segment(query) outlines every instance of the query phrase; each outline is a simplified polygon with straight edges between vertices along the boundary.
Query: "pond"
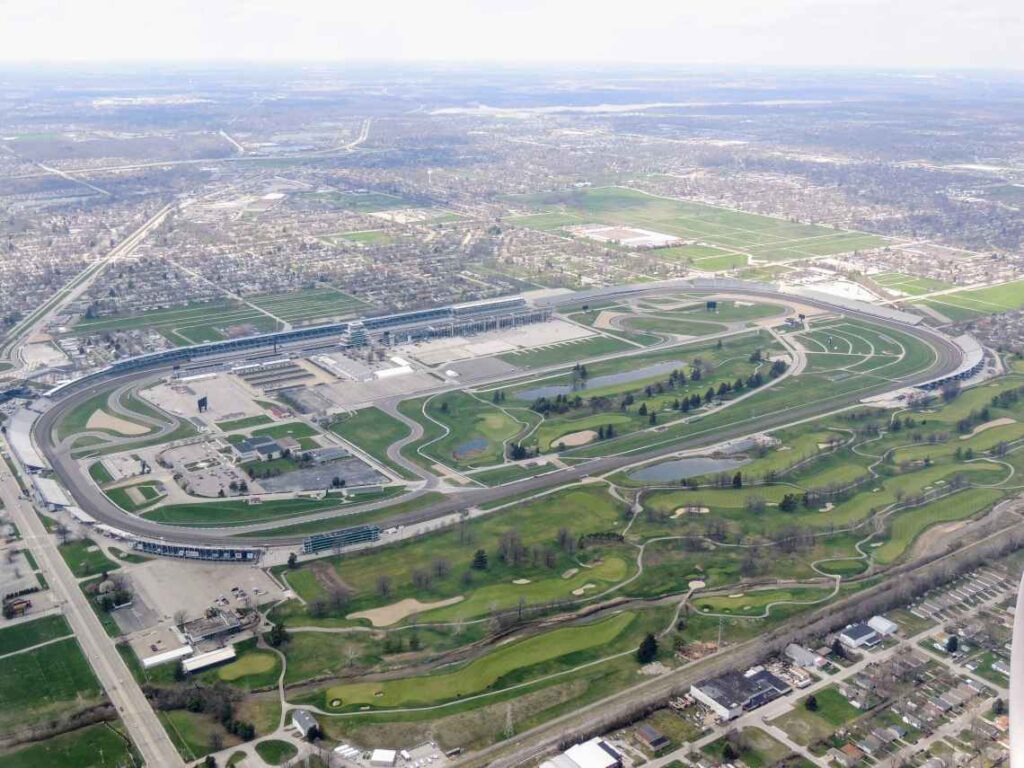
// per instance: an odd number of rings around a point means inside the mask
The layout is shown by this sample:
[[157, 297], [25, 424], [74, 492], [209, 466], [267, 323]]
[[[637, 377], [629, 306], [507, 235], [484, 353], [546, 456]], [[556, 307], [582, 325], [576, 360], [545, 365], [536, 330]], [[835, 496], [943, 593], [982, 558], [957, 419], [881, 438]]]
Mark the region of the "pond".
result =
[[644, 467], [635, 471], [627, 476], [632, 480], [643, 482], [670, 482], [677, 481], [687, 478], [707, 474], [733, 471], [749, 463], [751, 459], [740, 459], [701, 457], [693, 457], [662, 462]]
[[518, 399], [533, 400], [543, 397], [548, 398], [576, 393], [583, 393], [589, 388], [594, 389], [646, 379], [662, 374], [667, 374], [674, 370], [685, 367], [684, 361], [676, 360], [671, 360], [617, 373], [593, 377], [579, 384], [575, 390], [571, 384], [547, 385], [516, 392]]
[[453, 457], [457, 460], [461, 460], [481, 454], [486, 451], [488, 444], [488, 440], [483, 437], [477, 437], [465, 441], [456, 446], [453, 452]]

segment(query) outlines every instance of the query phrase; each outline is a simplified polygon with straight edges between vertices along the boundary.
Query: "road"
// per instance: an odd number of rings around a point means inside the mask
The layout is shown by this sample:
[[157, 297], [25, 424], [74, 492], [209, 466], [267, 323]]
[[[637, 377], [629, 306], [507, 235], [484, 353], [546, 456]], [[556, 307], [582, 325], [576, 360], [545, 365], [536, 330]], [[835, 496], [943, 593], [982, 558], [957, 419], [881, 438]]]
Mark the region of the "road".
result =
[[135, 745], [148, 766], [170, 767], [185, 765], [157, 717], [80, 588], [76, 578], [59, 553], [56, 541], [47, 532], [31, 503], [21, 498], [20, 487], [6, 465], [0, 463], [0, 498], [22, 535], [25, 544], [32, 553], [55, 598], [61, 605], [71, 628], [110, 700], [116, 708]]
[[[556, 471], [497, 487], [462, 490], [422, 509], [389, 518], [382, 526], [419, 524], [473, 507], [493, 504], [505, 498], [539, 493], [570, 483], [616, 471], [629, 466], [679, 452], [684, 445], [689, 450], [705, 447], [844, 410], [856, 404], [861, 398], [932, 379], [955, 369], [960, 364], [961, 352], [949, 339], [929, 329], [870, 318], [877, 324], [896, 328], [924, 339], [936, 351], [936, 361], [927, 369], [897, 382], [882, 380], [870, 390], [825, 399], [762, 415], [646, 450], [594, 459]], [[159, 371], [129, 373], [109, 378], [99, 377], [64, 398], [39, 419], [34, 430], [36, 443], [80, 507], [102, 522], [141, 536], [168, 539], [177, 543], [207, 545], [244, 545], [293, 547], [301, 542], [302, 536], [271, 538], [259, 535], [260, 531], [281, 526], [283, 521], [234, 527], [197, 529], [162, 525], [126, 513], [110, 501], [82, 472], [67, 450], [53, 444], [52, 437], [53, 426], [64, 412], [107, 388], [136, 380]], [[335, 518], [342, 527], [346, 515], [330, 510], [287, 519], [288, 524]], [[394, 504], [394, 499], [353, 507], [348, 515]], [[754, 295], [791, 303], [795, 298], [768, 291], [750, 291]], [[411, 500], [427, 492], [423, 489], [404, 496], [402, 500]], [[798, 297], [802, 304], [816, 304], [815, 300]], [[508, 376], [501, 376], [494, 383], [506, 380]], [[478, 387], [487, 382], [473, 382]]]

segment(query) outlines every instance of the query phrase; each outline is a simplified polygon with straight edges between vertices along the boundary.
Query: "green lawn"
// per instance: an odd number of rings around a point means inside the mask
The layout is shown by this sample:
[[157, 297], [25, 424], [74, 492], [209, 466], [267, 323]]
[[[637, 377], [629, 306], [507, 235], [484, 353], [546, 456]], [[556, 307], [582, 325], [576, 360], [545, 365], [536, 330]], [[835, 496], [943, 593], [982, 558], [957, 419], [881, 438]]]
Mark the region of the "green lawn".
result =
[[101, 548], [90, 539], [82, 539], [66, 543], [59, 547], [59, 551], [74, 574], [79, 577], [91, 576], [107, 571], [117, 570], [120, 566], [106, 557]]
[[[116, 505], [129, 512], [136, 512], [149, 508], [165, 496], [158, 483], [153, 481], [145, 481], [129, 485], [107, 489], [105, 493]], [[134, 489], [142, 498], [141, 502], [134, 499], [130, 493], [130, 489]]]
[[[419, 443], [424, 453], [438, 462], [460, 469], [488, 466], [504, 461], [504, 443], [513, 438], [523, 429], [523, 425], [489, 402], [482, 401], [464, 392], [458, 391], [438, 395], [427, 402], [426, 411], [430, 419], [447, 427], [447, 433], [435, 424], [431, 429], [429, 437], [440, 435], [439, 439], [432, 442], [426, 440]], [[425, 424], [427, 420], [420, 412], [412, 417]]]
[[954, 321], [968, 320], [986, 314], [999, 313], [1024, 308], [1024, 280], [1019, 280], [991, 287], [976, 289], [966, 289], [923, 301]]
[[279, 740], [265, 740], [259, 742], [255, 745], [255, 749], [260, 758], [270, 765], [281, 765], [292, 759], [298, 752], [297, 747], [290, 743]]
[[936, 524], [964, 520], [985, 509], [1000, 499], [1003, 495], [999, 490], [974, 488], [961, 491], [949, 497], [912, 509], [897, 513], [892, 522], [889, 537], [882, 546], [874, 550], [874, 558], [881, 563], [890, 563], [902, 555], [922, 532]]
[[90, 476], [97, 484], [101, 485], [108, 483], [113, 482], [113, 478], [101, 461], [95, 461], [89, 467], [89, 472]]
[[247, 298], [256, 306], [287, 322], [299, 324], [353, 316], [368, 306], [365, 302], [332, 287], [320, 287], [285, 293], [254, 296]]
[[840, 694], [835, 686], [828, 686], [814, 694], [819, 707], [814, 713], [805, 708], [806, 697], [798, 701], [792, 711], [772, 722], [787, 732], [794, 741], [802, 745], [808, 745], [831, 736], [835, 730], [848, 724], [861, 715], [861, 711], [854, 707]]
[[223, 431], [227, 432], [236, 430], [247, 429], [272, 423], [272, 418], [264, 414], [259, 415], [230, 420], [216, 422], [217, 427]]
[[369, 407], [360, 410], [342, 420], [333, 422], [329, 427], [332, 432], [348, 441], [397, 473], [401, 478], [411, 480], [416, 479], [414, 475], [389, 459], [387, 455], [387, 450], [391, 444], [408, 436], [410, 432], [406, 425], [378, 408]]

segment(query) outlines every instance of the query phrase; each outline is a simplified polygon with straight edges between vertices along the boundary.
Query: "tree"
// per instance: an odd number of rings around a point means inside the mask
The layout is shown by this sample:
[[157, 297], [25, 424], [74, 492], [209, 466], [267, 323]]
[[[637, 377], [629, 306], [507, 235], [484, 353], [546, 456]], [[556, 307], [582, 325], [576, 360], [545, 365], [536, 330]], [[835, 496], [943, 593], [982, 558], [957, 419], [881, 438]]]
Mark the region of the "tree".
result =
[[390, 576], [386, 574], [381, 574], [377, 579], [376, 587], [378, 595], [386, 598], [391, 594], [392, 584], [392, 580]]
[[283, 622], [275, 622], [267, 636], [267, 642], [273, 647], [279, 647], [289, 641], [290, 637]]
[[996, 716], [1000, 716], [1006, 714], [1006, 705], [1005, 701], [1001, 698], [997, 698], [993, 705], [993, 712]]
[[735, 488], [741, 488], [743, 483], [742, 479], [742, 475], [740, 471], [737, 471], [732, 479], [732, 486]]
[[471, 567], [476, 570], [486, 570], [488, 566], [488, 559], [486, 551], [483, 549], [478, 549], [474, 554], [471, 564]]
[[805, 701], [805, 707], [808, 711], [815, 712], [818, 710], [818, 703], [816, 698], [812, 693]]
[[297, 566], [297, 554], [293, 552], [288, 555], [287, 565], [289, 569], [295, 569]]
[[641, 664], [647, 664], [653, 661], [657, 657], [658, 647], [657, 641], [653, 634], [648, 633], [641, 642], [636, 652], [637, 661]]
[[732, 744], [727, 741], [723, 747], [722, 752], [723, 759], [727, 762], [732, 762], [738, 759], [740, 755]]
[[956, 653], [959, 649], [959, 640], [958, 636], [954, 634], [948, 637], [945, 645], [946, 651], [951, 654]]
[[207, 755], [204, 761], [204, 768], [217, 768], [217, 763], [216, 758], [212, 755]]

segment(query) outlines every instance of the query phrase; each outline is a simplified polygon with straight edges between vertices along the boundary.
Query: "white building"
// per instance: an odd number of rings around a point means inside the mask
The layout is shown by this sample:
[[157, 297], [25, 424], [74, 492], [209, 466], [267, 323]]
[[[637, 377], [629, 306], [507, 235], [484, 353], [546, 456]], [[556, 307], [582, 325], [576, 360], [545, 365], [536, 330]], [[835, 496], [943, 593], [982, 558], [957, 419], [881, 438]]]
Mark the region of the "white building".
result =
[[845, 646], [852, 649], [866, 647], [870, 647], [880, 642], [880, 637], [871, 627], [864, 623], [850, 624], [842, 630], [838, 636], [841, 643]]
[[622, 768], [622, 757], [607, 741], [597, 737], [588, 741], [575, 745], [559, 755], [542, 763], [540, 768]]
[[899, 625], [883, 616], [877, 615], [871, 618], [866, 624], [879, 635], [883, 637], [894, 635], [899, 631]]
[[386, 749], [374, 749], [371, 754], [370, 761], [370, 765], [376, 768], [390, 768], [395, 765], [397, 757], [397, 751]]

